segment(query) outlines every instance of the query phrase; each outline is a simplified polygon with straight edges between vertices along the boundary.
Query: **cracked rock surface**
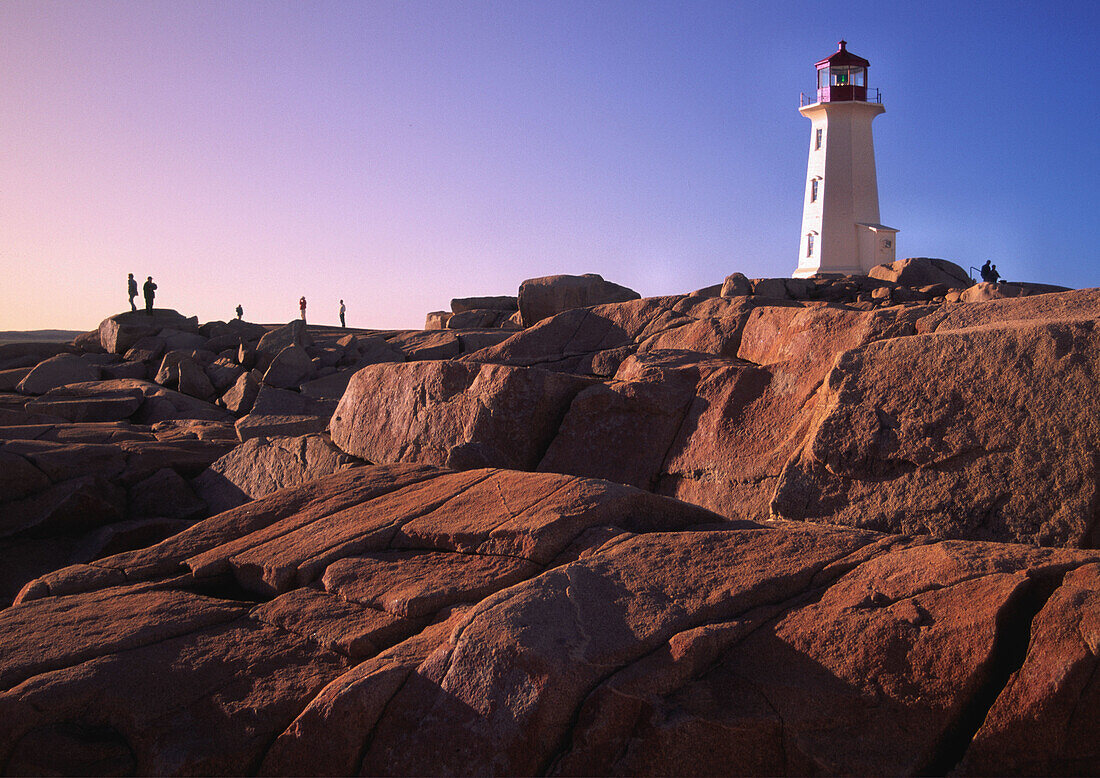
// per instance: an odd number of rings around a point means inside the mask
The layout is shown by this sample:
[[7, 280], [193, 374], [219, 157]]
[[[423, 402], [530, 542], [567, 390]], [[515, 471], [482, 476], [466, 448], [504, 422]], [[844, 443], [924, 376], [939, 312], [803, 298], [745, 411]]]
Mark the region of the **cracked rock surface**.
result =
[[154, 546], [59, 570], [31, 583], [0, 617], [0, 760], [4, 773], [369, 775], [886, 774], [1089, 772], [1098, 764], [1097, 663], [1100, 552], [883, 534], [863, 529], [796, 522], [729, 522], [706, 510], [628, 486], [572, 476], [493, 469], [462, 471], [408, 464], [354, 468], [269, 495], [203, 521]]

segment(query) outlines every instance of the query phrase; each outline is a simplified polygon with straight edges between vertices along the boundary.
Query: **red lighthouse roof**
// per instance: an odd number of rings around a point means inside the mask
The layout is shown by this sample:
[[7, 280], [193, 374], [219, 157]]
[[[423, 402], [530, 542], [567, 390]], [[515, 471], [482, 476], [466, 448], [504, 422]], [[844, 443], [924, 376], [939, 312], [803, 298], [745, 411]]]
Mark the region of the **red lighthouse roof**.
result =
[[851, 53], [845, 47], [847, 42], [844, 39], [838, 42], [838, 51], [824, 59], [815, 63], [817, 68], [837, 66], [854, 66], [869, 67], [869, 61]]

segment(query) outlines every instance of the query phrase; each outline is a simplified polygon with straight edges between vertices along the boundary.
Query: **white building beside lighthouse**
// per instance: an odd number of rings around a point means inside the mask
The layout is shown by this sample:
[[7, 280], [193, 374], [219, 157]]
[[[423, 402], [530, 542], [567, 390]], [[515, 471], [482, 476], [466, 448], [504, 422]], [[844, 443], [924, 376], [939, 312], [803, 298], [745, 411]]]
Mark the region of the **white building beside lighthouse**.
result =
[[836, 53], [816, 63], [817, 73], [816, 102], [801, 101], [799, 112], [811, 120], [810, 146], [806, 180], [799, 258], [794, 277], [866, 274], [874, 265], [895, 261], [895, 229], [879, 224], [878, 193], [871, 123], [884, 110], [878, 90], [869, 90], [867, 82], [868, 61], [847, 51], [843, 39]]

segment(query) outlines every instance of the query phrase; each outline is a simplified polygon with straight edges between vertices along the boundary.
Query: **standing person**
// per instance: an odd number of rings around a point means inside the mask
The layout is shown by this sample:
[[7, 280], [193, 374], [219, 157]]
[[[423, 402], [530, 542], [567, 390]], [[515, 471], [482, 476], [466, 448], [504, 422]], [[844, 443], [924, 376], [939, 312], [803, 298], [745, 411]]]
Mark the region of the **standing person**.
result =
[[153, 281], [152, 277], [150, 275], [143, 286], [143, 291], [145, 302], [145, 308], [147, 315], [153, 315], [153, 303], [157, 286]]
[[237, 320], [241, 320], [243, 316], [243, 309], [242, 305], [238, 304], [235, 310]]
[[135, 312], [137, 309], [134, 301], [138, 293], [137, 283], [132, 273], [128, 273], [128, 290], [129, 300], [131, 307], [131, 311]]
[[339, 315], [340, 323], [342, 328], [346, 328], [345, 320], [345, 316], [346, 308], [343, 300], [341, 298], [340, 302]]
[[989, 282], [993, 283], [997, 283], [1000, 278], [1000, 274], [995, 264], [991, 268], [989, 274]]
[[980, 270], [980, 274], [983, 282], [990, 282], [991, 260], [987, 259], [985, 263], [981, 266]]
[[303, 295], [299, 300], [300, 313], [300, 317], [303, 322], [307, 321], [306, 320], [306, 311], [307, 303], [306, 299]]

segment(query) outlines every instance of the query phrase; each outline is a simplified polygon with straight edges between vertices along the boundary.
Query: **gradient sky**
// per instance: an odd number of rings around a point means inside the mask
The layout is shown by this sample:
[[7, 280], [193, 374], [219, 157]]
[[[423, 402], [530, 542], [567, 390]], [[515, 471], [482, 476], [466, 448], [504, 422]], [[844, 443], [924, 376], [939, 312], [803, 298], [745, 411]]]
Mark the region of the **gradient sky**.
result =
[[1007, 279], [1100, 287], [1097, 29], [1100, 4], [1088, 2], [639, 2], [458, 2], [63, 2], [4, 0], [0, 7], [0, 329], [91, 328], [126, 307], [125, 273], [158, 281], [157, 304], [208, 320], [230, 318], [238, 302], [253, 321], [287, 321], [305, 294], [313, 323], [335, 322], [339, 297], [346, 299], [350, 326], [414, 328], [456, 296], [514, 294], [525, 277], [591, 271], [648, 295], [684, 293], [739, 271], [751, 277], [790, 275], [796, 267], [810, 122], [797, 113], [799, 92], [814, 88], [814, 62], [834, 52], [839, 39], [871, 62], [870, 85], [881, 88], [887, 112], [874, 123], [882, 222], [899, 229], [898, 256], [936, 256], [974, 267], [991, 257]]

